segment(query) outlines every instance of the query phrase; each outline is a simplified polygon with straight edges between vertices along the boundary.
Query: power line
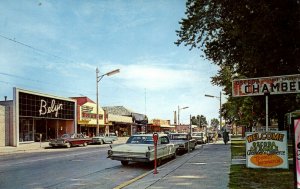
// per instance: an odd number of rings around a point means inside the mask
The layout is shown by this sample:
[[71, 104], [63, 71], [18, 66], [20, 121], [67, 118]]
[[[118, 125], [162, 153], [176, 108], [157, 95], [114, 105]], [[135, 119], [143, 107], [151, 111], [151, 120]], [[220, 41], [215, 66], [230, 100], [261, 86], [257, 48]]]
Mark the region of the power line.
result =
[[[37, 52], [50, 56], [60, 59], [70, 62], [75, 63], [75, 61], [70, 60], [56, 55], [52, 54], [40, 49], [35, 47], [11, 38], [0, 34], [0, 38], [1, 37], [4, 39], [8, 40], [17, 44], [31, 49]], [[26, 80], [35, 82], [40, 83], [53, 85], [57, 86], [57, 84], [46, 82], [40, 80], [36, 80], [12, 74], [4, 73], [5, 72], [0, 72], [0, 75], [4, 75], [6, 76], [13, 77]], [[135, 94], [138, 92], [136, 91], [131, 90], [128, 86], [124, 85], [119, 82], [115, 81], [112, 77], [110, 80], [120, 86], [124, 88], [130, 89], [127, 91]], [[10, 83], [2, 81], [0, 82], [13, 85], [15, 84], [11, 83]], [[80, 92], [71, 92], [75, 94], [80, 94]], [[86, 91], [91, 95], [92, 92], [90, 91]], [[71, 93], [66, 91], [65, 91], [67, 93]]]
[[1, 34], [0, 33], [0, 37], [4, 38], [5, 39], [18, 44], [24, 46], [40, 53], [45, 54], [49, 56], [50, 56], [60, 59], [65, 60], [69, 62], [75, 62], [71, 60], [68, 60], [68, 59], [55, 55], [45, 51], [32, 46], [16, 40], [8, 37]]

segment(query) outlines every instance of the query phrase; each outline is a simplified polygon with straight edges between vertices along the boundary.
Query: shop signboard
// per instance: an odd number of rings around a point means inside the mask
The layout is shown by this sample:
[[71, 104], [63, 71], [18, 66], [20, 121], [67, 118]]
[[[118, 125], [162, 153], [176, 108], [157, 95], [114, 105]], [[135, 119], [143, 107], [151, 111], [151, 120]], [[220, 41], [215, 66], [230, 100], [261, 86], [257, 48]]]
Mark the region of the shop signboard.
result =
[[296, 173], [295, 171], [297, 180], [296, 182], [297, 188], [300, 188], [300, 119], [296, 119], [295, 121], [294, 119], [294, 125], [295, 141], [295, 155], [296, 161], [295, 159], [296, 167], [295, 165]]
[[277, 168], [288, 169], [288, 161], [287, 138], [287, 131], [269, 131], [267, 132], [246, 132], [246, 164], [248, 168]]
[[263, 95], [267, 93], [270, 94], [276, 94], [295, 93], [299, 93], [300, 91], [300, 74], [295, 74], [297, 75], [291, 75], [275, 76], [267, 77], [255, 78], [239, 79], [233, 80], [232, 85], [232, 91], [233, 97]]
[[18, 94], [19, 100], [18, 98], [19, 106], [19, 116], [22, 117], [32, 117], [41, 118], [60, 119], [73, 120], [75, 117], [75, 102], [71, 100], [66, 100], [55, 98], [48, 96], [43, 96], [38, 94], [23, 92], [25, 91], [19, 91]]

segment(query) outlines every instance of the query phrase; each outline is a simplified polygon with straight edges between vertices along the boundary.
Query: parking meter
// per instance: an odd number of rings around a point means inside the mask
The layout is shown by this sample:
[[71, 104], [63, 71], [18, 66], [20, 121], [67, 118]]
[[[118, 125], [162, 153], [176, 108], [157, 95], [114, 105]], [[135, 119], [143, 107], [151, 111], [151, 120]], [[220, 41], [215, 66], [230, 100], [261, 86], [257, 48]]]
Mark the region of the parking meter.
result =
[[158, 139], [158, 134], [157, 133], [153, 133], [153, 137], [154, 145], [157, 145]]
[[154, 148], [154, 170], [153, 174], [157, 174], [158, 173], [157, 170], [157, 148], [158, 138], [158, 134], [157, 133], [153, 133]]

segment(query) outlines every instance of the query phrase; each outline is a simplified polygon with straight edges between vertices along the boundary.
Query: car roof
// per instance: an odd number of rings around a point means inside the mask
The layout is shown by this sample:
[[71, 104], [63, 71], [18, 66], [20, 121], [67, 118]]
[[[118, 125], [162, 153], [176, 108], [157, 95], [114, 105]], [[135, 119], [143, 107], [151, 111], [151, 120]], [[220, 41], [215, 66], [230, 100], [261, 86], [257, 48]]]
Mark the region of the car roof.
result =
[[[151, 136], [152, 138], [153, 134], [134, 134], [131, 136]], [[158, 135], [159, 137], [164, 136], [169, 136], [166, 134], [158, 133]]]

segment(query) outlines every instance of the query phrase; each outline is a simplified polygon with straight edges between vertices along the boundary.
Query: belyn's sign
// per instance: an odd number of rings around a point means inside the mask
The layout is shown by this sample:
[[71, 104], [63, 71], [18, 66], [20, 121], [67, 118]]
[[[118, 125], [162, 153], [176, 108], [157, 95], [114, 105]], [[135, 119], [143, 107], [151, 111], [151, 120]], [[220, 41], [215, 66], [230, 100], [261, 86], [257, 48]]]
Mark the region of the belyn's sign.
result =
[[246, 96], [248, 96], [263, 95], [267, 93], [272, 94], [296, 93], [300, 93], [300, 74], [295, 74], [297, 75], [274, 76], [270, 77], [253, 78], [241, 79], [233, 80], [232, 85], [232, 90], [233, 97]]
[[288, 161], [287, 138], [287, 131], [277, 131], [275, 132], [246, 132], [246, 163], [247, 167], [254, 168], [281, 168], [288, 169]]
[[49, 105], [46, 100], [41, 99], [39, 113], [40, 116], [43, 115], [54, 113], [55, 113], [55, 117], [59, 116], [58, 115], [59, 110], [62, 110], [63, 108], [63, 104], [57, 104], [55, 103], [55, 99], [52, 99], [51, 104]]

